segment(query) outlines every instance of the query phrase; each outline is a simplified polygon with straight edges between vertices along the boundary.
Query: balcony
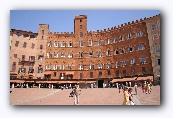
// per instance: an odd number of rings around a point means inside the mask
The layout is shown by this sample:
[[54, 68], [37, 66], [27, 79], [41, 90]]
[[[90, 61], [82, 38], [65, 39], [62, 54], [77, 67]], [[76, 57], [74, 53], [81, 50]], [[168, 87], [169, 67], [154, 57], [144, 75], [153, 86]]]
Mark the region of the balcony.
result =
[[31, 62], [29, 63], [34, 62], [35, 62], [35, 59], [29, 59], [23, 58], [18, 60], [20, 61], [18, 62], [24, 62], [22, 63], [27, 62]]

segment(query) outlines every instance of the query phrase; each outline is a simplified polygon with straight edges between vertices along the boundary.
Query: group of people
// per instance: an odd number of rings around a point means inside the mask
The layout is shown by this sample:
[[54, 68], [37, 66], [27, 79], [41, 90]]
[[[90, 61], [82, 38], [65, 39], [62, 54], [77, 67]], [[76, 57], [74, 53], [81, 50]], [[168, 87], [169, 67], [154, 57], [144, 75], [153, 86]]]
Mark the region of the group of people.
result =
[[133, 100], [133, 93], [132, 95], [133, 89], [132, 88], [124, 87], [124, 98], [123, 105], [135, 105], [135, 102]]
[[72, 90], [69, 97], [74, 97], [74, 105], [79, 105], [79, 97], [81, 93], [81, 89], [79, 88], [79, 84], [78, 84], [76, 85], [75, 86], [73, 90]]
[[143, 93], [145, 93], [148, 94], [146, 93], [150, 94], [152, 89], [152, 83], [150, 82], [146, 82], [145, 84], [145, 81], [142, 85], [142, 89]]

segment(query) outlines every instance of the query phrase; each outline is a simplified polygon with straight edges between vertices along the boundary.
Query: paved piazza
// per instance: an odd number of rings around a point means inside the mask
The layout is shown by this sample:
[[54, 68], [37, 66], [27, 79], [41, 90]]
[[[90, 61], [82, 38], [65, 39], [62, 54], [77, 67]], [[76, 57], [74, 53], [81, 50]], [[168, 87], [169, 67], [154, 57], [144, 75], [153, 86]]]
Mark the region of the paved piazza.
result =
[[[13, 92], [10, 93], [10, 104], [13, 105], [74, 105], [74, 101], [73, 97], [69, 97], [69, 93], [70, 93], [72, 89], [63, 89], [65, 90], [58, 89], [54, 89], [40, 88], [42, 89], [34, 88], [13, 88], [9, 89]], [[88, 88], [89, 89], [82, 89], [82, 94], [81, 92], [80, 98], [79, 105], [122, 105], [123, 99], [123, 92], [119, 93], [119, 90], [116, 88], [96, 88], [92, 89]], [[153, 85], [151, 94], [148, 94], [142, 93], [142, 89], [140, 88], [139, 87], [138, 94], [139, 95], [134, 95], [134, 100], [136, 103], [136, 105], [160, 105], [160, 86], [154, 86]]]

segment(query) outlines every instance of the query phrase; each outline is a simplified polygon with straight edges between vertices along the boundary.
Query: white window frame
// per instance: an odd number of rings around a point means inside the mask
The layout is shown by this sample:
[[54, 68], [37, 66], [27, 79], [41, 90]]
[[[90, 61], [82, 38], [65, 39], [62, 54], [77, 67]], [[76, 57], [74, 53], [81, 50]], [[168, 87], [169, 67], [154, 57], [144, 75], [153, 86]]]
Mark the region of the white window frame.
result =
[[[119, 53], [120, 52], [116, 49], [114, 52], [114, 55], [118, 55]], [[116, 51], [118, 51], [118, 54], [116, 54]]]
[[102, 69], [103, 68], [103, 64], [99, 63], [98, 65], [98, 69]]
[[47, 57], [50, 58], [50, 53], [51, 52], [47, 53]]
[[101, 51], [97, 51], [97, 56], [100, 57], [102, 56], [102, 52]]
[[106, 45], [110, 44], [110, 39], [106, 39], [105, 42]]
[[127, 34], [127, 39], [131, 39], [132, 37], [132, 33], [128, 33], [130, 34]]
[[138, 45], [138, 50], [145, 50], [145, 49], [144, 45]]
[[[155, 51], [156, 53], [160, 53], [160, 45], [155, 45]], [[159, 50], [159, 51], [158, 52], [158, 50]]]
[[54, 42], [54, 47], [58, 47], [58, 42]]
[[88, 46], [93, 46], [93, 41], [91, 40], [88, 41]]
[[126, 66], [126, 61], [124, 59], [122, 62], [122, 67]]
[[131, 59], [130, 61], [130, 65], [134, 65], [135, 63], [135, 59]]
[[54, 52], [54, 57], [57, 58], [58, 58], [58, 53], [56, 52]]
[[119, 62], [115, 62], [115, 68], [117, 68], [121, 65], [120, 64]]
[[79, 41], [79, 47], [83, 47], [84, 46], [84, 42], [83, 41]]
[[97, 43], [97, 45], [102, 45], [102, 44], [101, 40], [98, 40]]
[[62, 41], [64, 42], [61, 42], [61, 47], [66, 47], [66, 42]]
[[[70, 41], [68, 44], [68, 48], [69, 47], [73, 47], [73, 42]], [[71, 46], [70, 45], [71, 43]]]
[[111, 63], [107, 63], [107, 67], [108, 69], [112, 68], [112, 64]]
[[60, 68], [61, 70], [65, 70], [65, 65], [61, 65]]
[[[155, 23], [153, 24], [151, 26], [152, 31], [157, 30], [157, 26]], [[153, 29], [153, 25], [155, 26], [155, 29]]]
[[118, 38], [114, 38], [113, 41], [113, 43], [117, 43], [118, 42]]
[[53, 69], [56, 70], [58, 70], [58, 66], [57, 65], [53, 65]]
[[[90, 51], [88, 55], [90, 56], [88, 57], [93, 57], [94, 53], [93, 51], [91, 53]], [[92, 55], [89, 54], [92, 53]]]
[[124, 41], [124, 35], [121, 35], [119, 38], [121, 39], [118, 41]]
[[89, 64], [89, 69], [94, 69], [94, 64]]
[[80, 64], [79, 66], [79, 70], [84, 70], [84, 66]]
[[[84, 54], [83, 52], [79, 52], [79, 57], [82, 58], [84, 57]], [[82, 54], [83, 56], [81, 56]]]
[[144, 64], [148, 61], [147, 60], [146, 58], [140, 58], [140, 64]]
[[47, 42], [48, 46], [48, 47], [52, 47], [52, 42]]
[[70, 52], [69, 54], [68, 52], [68, 58], [72, 58], [73, 56], [74, 55]]
[[[155, 40], [159, 38], [158, 33], [157, 33], [153, 35], [153, 40]], [[157, 36], [157, 38], [154, 37]]]
[[[107, 56], [111, 56], [111, 51], [112, 50], [106, 50], [106, 54]], [[110, 53], [110, 54], [108, 53], [109, 51]]]
[[[128, 47], [128, 52], [133, 52], [134, 51], [134, 47]], [[130, 51], [130, 48], [132, 48], [132, 51]]]
[[142, 37], [143, 36], [143, 32], [142, 31], [138, 31], [137, 33], [136, 31], [136, 37]]
[[61, 74], [60, 78], [63, 79], [64, 79], [65, 73], [61, 73]]
[[65, 58], [65, 53], [62, 53], [61, 51], [61, 57], [64, 58]]
[[68, 65], [68, 70], [72, 70], [72, 65]]
[[50, 64], [49, 66], [48, 64], [46, 67], [46, 70], [50, 70], [51, 68]]

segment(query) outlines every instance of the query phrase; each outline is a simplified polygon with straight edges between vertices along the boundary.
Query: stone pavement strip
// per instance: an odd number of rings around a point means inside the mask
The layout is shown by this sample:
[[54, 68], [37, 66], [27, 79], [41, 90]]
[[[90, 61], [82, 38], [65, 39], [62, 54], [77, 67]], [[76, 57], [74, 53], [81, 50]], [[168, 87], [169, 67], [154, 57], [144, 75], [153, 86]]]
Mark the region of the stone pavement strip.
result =
[[[12, 89], [9, 89], [13, 91], [10, 93], [9, 91], [10, 97], [10, 104], [13, 105], [74, 105], [74, 99], [73, 97], [69, 97], [69, 93], [73, 90], [71, 89], [63, 89], [65, 90], [57, 89], [49, 89], [45, 88], [45, 89], [32, 88], [26, 89], [28, 88], [16, 88]], [[119, 90], [116, 88], [95, 88], [93, 89], [82, 89], [82, 94], [81, 92], [80, 98], [79, 105], [122, 105], [123, 101], [123, 94], [122, 90], [119, 94]], [[146, 94], [141, 91], [143, 90], [139, 88], [138, 90], [138, 94], [137, 95], [133, 95], [133, 99], [136, 105], [160, 105], [160, 86], [154, 86], [152, 89], [152, 90], [151, 94]]]

